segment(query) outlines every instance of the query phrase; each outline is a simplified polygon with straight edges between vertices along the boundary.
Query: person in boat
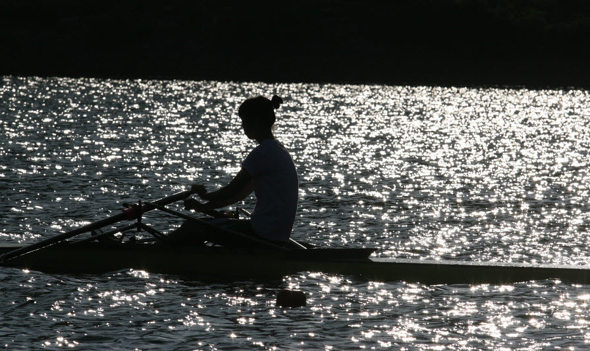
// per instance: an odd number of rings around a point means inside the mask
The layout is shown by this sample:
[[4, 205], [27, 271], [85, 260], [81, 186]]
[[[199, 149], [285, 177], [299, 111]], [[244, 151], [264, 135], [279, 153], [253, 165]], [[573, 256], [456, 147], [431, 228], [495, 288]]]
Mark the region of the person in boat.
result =
[[[192, 198], [185, 201], [185, 208], [205, 213], [209, 211], [228, 206], [243, 200], [253, 192], [256, 197], [256, 205], [250, 219], [243, 220], [233, 219], [213, 219], [209, 222], [216, 226], [277, 243], [285, 243], [289, 241], [297, 210], [298, 196], [298, 179], [296, 169], [289, 152], [275, 137], [273, 133], [276, 118], [275, 111], [284, 101], [276, 94], [271, 100], [261, 96], [245, 100], [239, 108], [238, 114], [241, 120], [244, 134], [250, 139], [255, 140], [258, 144], [248, 155], [241, 164], [241, 169], [229, 184], [217, 190], [210, 192], [202, 185], [194, 185], [193, 189], [199, 197], [208, 202], [202, 203]], [[215, 233], [208, 228], [197, 228], [199, 223], [188, 221], [171, 237], [187, 241], [200, 242], [205, 241], [230, 246], [232, 239]]]

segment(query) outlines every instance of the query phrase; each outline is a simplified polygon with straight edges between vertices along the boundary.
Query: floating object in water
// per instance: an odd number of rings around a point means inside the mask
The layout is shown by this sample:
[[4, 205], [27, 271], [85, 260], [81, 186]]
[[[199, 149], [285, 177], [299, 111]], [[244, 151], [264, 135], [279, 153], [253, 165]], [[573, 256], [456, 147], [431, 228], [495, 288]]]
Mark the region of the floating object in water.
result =
[[306, 306], [306, 296], [302, 291], [282, 290], [278, 293], [276, 301], [276, 305], [282, 307], [302, 307]]

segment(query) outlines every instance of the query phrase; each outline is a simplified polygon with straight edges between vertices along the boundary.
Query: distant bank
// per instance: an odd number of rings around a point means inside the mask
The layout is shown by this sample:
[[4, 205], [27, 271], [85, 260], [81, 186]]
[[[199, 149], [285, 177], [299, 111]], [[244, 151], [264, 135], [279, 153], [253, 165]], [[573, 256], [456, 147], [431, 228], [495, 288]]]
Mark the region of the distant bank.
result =
[[590, 88], [590, 63], [587, 46], [590, 35], [590, 2], [550, 0], [541, 1], [429, 0], [402, 1], [370, 0], [304, 0], [291, 2], [243, 1], [46, 1], [42, 3], [25, 0], [4, 2], [0, 14], [0, 42], [3, 52], [0, 58], [0, 75], [26, 75], [125, 78], [145, 78], [246, 81], [362, 83], [423, 85], [562, 87]]

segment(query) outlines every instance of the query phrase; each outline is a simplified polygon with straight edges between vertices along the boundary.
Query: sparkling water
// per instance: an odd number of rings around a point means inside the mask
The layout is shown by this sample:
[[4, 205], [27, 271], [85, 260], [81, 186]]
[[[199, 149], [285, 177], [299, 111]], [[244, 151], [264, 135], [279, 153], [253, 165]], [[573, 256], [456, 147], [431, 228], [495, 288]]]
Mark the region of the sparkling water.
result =
[[[291, 153], [300, 177], [299, 213], [292, 237], [327, 247], [376, 247], [378, 257], [589, 265], [590, 218], [589, 203], [590, 94], [586, 91], [350, 85], [289, 84], [2, 77], [0, 84], [0, 238], [3, 243], [31, 243], [120, 212], [121, 203], [153, 200], [187, 188], [198, 181], [212, 190], [230, 181], [254, 143], [243, 135], [237, 115], [238, 104], [250, 96], [279, 94], [286, 103], [279, 109], [275, 135]], [[531, 281], [507, 285], [435, 285], [364, 281], [354, 277], [304, 272], [275, 281], [216, 282], [130, 270], [97, 275], [58, 275], [0, 267], [0, 346], [10, 349], [48, 348], [145, 350], [302, 349], [383, 349], [432, 350], [584, 348], [590, 340], [589, 286], [564, 284], [557, 280]], [[307, 308], [280, 308], [275, 305], [276, 292], [285, 288], [300, 289], [308, 296]], [[145, 220], [164, 232], [179, 225], [177, 219], [149, 214]], [[239, 206], [251, 210], [255, 201], [249, 198]]]

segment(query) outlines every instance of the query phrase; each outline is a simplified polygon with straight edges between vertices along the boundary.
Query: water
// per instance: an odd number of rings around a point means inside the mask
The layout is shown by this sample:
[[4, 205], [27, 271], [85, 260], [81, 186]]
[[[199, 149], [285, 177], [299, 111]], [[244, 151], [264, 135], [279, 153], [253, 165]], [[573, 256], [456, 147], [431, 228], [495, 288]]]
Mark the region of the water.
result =
[[[379, 247], [379, 257], [569, 264], [590, 264], [589, 244], [590, 218], [589, 203], [590, 93], [583, 91], [293, 84], [110, 80], [3, 77], [0, 86], [0, 241], [5, 242], [32, 242], [117, 213], [122, 203], [156, 199], [184, 189], [197, 180], [213, 189], [228, 182], [254, 144], [241, 134], [236, 108], [247, 96], [280, 94], [286, 101], [279, 111], [276, 135], [291, 152], [300, 174], [300, 211], [293, 237], [331, 247]], [[0, 345], [8, 349], [48, 348], [145, 350], [304, 349], [380, 349], [433, 350], [585, 348], [590, 339], [589, 287], [552, 280], [502, 285], [434, 285], [363, 281], [353, 277], [304, 272], [275, 281], [215, 282], [129, 270], [97, 275], [59, 275], [2, 268], [0, 274]], [[292, 309], [275, 307], [276, 292], [284, 288], [302, 289], [308, 297], [308, 307]], [[179, 225], [174, 219], [150, 216], [145, 220], [162, 230]], [[251, 198], [242, 207], [253, 208]]]

